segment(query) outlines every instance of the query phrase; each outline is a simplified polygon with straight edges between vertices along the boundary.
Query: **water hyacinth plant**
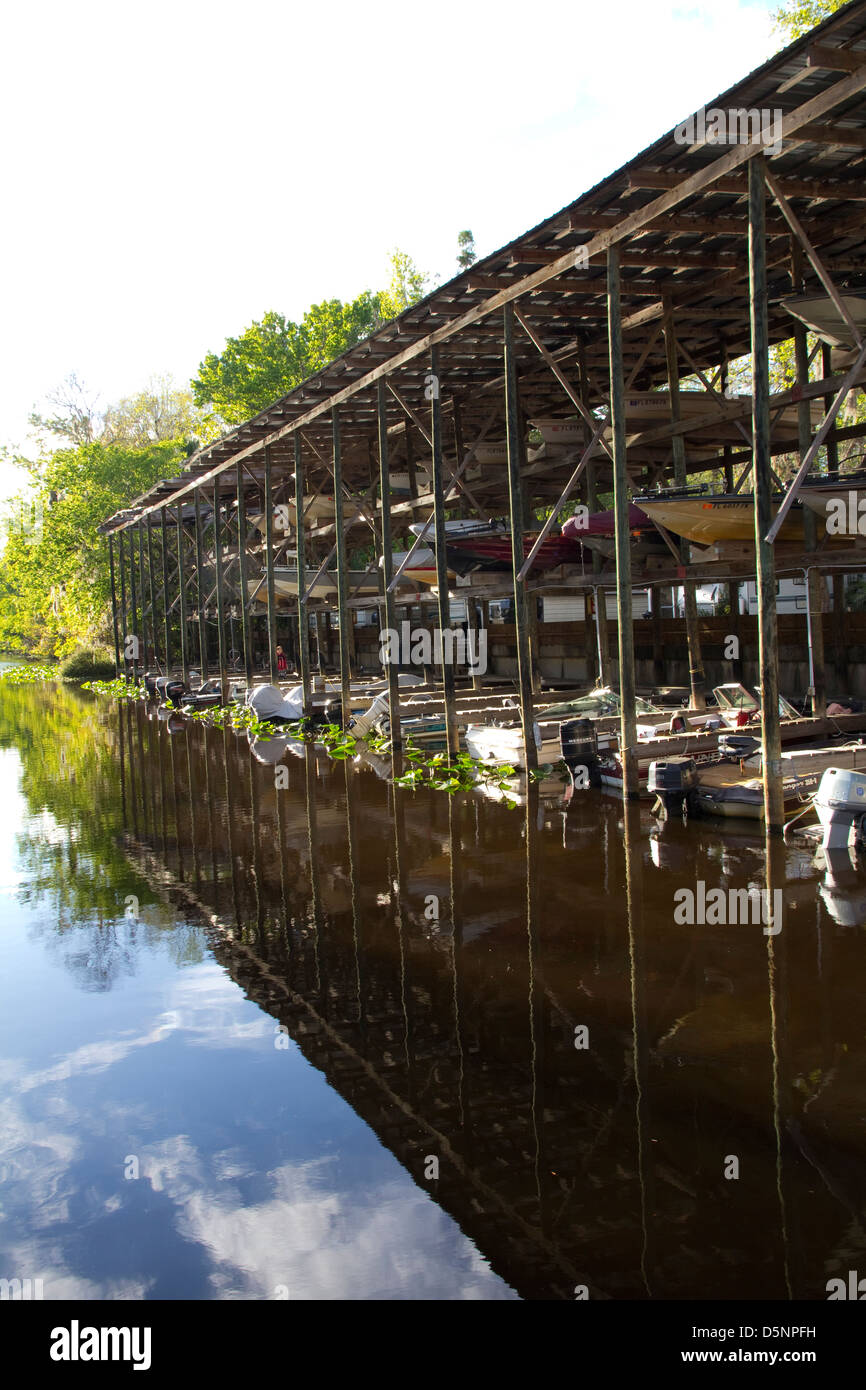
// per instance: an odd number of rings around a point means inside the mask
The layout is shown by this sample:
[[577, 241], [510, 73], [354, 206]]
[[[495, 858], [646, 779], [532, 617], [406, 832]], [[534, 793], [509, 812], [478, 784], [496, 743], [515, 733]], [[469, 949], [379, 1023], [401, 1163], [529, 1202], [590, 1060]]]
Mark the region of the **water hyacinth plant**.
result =
[[57, 671], [51, 667], [43, 665], [23, 665], [14, 667], [0, 673], [0, 679], [11, 685], [21, 685], [58, 679]]
[[136, 682], [126, 677], [118, 677], [112, 680], [97, 680], [83, 682], [80, 688], [97, 694], [109, 696], [118, 699], [145, 699], [147, 694], [144, 684]]

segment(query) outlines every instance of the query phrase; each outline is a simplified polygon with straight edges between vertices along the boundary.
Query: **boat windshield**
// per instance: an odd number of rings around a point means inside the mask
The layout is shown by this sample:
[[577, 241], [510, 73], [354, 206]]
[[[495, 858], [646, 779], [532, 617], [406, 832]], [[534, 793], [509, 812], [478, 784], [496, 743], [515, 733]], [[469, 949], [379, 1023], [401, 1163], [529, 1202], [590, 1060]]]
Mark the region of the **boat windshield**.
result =
[[[600, 687], [585, 695], [549, 708], [543, 711], [543, 718], [552, 718], [583, 714], [596, 717], [619, 714], [621, 710], [621, 701], [619, 693], [608, 687]], [[635, 698], [635, 714], [644, 715], [656, 713], [656, 708], [649, 702], [641, 698]]]
[[751, 712], [757, 711], [760, 707], [757, 699], [748, 692], [742, 685], [734, 684], [715, 688], [714, 693], [718, 704], [721, 709], [734, 711], [745, 710]]

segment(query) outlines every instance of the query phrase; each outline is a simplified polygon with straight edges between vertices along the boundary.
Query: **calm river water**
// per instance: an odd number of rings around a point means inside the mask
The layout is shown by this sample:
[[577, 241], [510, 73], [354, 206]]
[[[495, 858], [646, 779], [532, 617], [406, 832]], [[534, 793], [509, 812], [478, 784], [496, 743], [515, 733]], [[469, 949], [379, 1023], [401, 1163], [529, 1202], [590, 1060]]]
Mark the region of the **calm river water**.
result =
[[803, 848], [784, 851], [784, 929], [772, 938], [758, 925], [687, 925], [674, 920], [675, 893], [687, 886], [742, 888], [763, 881], [763, 842], [748, 827], [674, 822], [658, 834], [647, 807], [625, 815], [618, 800], [593, 791], [577, 793], [565, 815], [559, 783], [531, 793], [528, 807], [389, 787], [380, 766], [352, 766], [279, 740], [251, 752], [247, 737], [162, 721], [141, 704], [119, 705], [62, 687], [0, 686], [0, 1278], [42, 1278], [45, 1298], [166, 1299], [606, 1299], [825, 1299], [827, 1279], [866, 1266], [866, 999], [866, 874], [824, 871]]

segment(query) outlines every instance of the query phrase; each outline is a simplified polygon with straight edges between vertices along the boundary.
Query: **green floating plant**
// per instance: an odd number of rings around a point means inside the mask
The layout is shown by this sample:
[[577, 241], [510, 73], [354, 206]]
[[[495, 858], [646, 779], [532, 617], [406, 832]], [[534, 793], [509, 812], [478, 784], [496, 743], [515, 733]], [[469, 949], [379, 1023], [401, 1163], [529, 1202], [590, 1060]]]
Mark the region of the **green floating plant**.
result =
[[0, 679], [11, 685], [20, 685], [41, 682], [58, 679], [58, 672], [51, 667], [43, 665], [26, 665], [13, 667], [0, 673]]
[[146, 699], [147, 693], [144, 684], [136, 682], [126, 677], [119, 677], [109, 681], [98, 680], [83, 682], [79, 688], [118, 699]]
[[337, 724], [325, 724], [319, 731], [319, 739], [324, 745], [330, 757], [336, 760], [345, 760], [354, 755], [357, 750], [357, 738]]

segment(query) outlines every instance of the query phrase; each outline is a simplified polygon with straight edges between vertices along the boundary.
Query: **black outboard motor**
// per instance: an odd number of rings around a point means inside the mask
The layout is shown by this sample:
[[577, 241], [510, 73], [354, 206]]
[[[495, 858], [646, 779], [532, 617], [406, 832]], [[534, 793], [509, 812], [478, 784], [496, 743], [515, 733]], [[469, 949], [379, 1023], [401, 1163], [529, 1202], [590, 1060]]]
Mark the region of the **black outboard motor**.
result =
[[186, 691], [186, 687], [183, 679], [173, 678], [165, 682], [162, 692], [164, 701], [168, 703], [180, 704], [182, 697]]
[[698, 785], [697, 768], [693, 758], [678, 756], [652, 762], [649, 769], [648, 780], [648, 791], [655, 794], [667, 814], [677, 813], [681, 815], [685, 804], [692, 806], [695, 800], [694, 795]]
[[560, 728], [560, 744], [562, 756], [568, 767], [573, 770], [578, 767], [585, 767], [591, 784], [597, 784], [599, 777], [598, 739], [596, 726], [593, 720], [586, 718], [576, 718], [563, 723]]
[[749, 756], [761, 748], [761, 740], [752, 735], [731, 732], [729, 731], [718, 736], [718, 749], [720, 756], [737, 760]]

